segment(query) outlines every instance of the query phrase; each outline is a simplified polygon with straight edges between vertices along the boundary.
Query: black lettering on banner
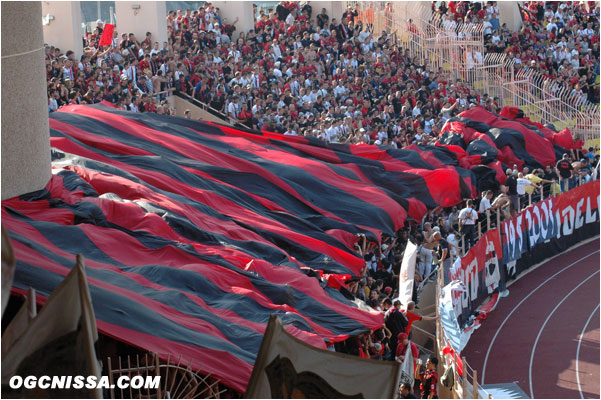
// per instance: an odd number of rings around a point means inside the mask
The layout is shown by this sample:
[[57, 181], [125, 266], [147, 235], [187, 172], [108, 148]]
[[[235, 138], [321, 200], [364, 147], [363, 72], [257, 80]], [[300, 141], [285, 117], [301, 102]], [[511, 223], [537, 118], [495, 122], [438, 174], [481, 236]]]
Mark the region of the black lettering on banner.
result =
[[491, 294], [498, 288], [500, 280], [500, 276], [499, 261], [495, 249], [495, 245], [493, 241], [489, 241], [486, 237], [486, 251], [485, 255], [486, 259], [486, 263], [484, 268], [485, 272], [485, 282], [488, 294]]

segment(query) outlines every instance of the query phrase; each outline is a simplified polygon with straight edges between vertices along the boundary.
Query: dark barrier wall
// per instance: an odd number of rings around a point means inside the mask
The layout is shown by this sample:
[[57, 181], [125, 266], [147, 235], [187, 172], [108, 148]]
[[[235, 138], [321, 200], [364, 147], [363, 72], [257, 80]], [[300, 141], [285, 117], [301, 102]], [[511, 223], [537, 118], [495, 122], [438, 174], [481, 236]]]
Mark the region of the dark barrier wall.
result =
[[500, 229], [489, 230], [463, 258], [456, 261], [450, 273], [451, 280], [460, 280], [464, 284], [466, 291], [454, 293], [454, 308], [460, 325], [463, 329], [470, 321], [470, 317], [486, 298], [496, 292], [503, 291], [507, 282], [523, 271], [541, 262], [566, 250], [572, 246], [600, 234], [599, 213], [599, 181], [594, 181], [552, 198], [547, 199], [532, 205], [525, 209], [515, 217], [503, 222]]

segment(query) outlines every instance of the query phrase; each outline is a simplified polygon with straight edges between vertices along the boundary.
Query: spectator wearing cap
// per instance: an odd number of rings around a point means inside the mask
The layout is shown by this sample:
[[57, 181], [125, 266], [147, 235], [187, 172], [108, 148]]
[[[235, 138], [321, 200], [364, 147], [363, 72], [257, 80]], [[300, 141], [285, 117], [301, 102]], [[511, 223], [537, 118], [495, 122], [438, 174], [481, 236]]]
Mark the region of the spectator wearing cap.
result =
[[398, 341], [398, 336], [402, 333], [406, 335], [405, 330], [408, 324], [407, 318], [405, 316], [401, 311], [401, 303], [398, 299], [393, 302], [393, 307], [386, 312], [385, 317], [385, 324], [388, 329], [391, 333], [391, 341], [390, 346], [392, 353], [396, 356], [396, 352]]
[[419, 350], [415, 344], [409, 340], [409, 336], [406, 332], [402, 332], [397, 335], [397, 341], [398, 343], [395, 352], [395, 360], [398, 362], [403, 363], [407, 352], [409, 348], [413, 357], [414, 363], [413, 367], [415, 372], [417, 364], [417, 360], [419, 357]]

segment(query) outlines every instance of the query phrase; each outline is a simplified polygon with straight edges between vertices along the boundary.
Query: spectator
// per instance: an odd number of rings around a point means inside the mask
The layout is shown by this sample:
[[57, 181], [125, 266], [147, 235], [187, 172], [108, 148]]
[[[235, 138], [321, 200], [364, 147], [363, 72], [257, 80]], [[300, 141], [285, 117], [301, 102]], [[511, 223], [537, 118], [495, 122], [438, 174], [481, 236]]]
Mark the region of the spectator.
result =
[[524, 196], [526, 193], [526, 188], [532, 185], [530, 181], [529, 180], [524, 178], [524, 174], [522, 173], [518, 173], [518, 176], [516, 184], [516, 189], [518, 196]]
[[414, 372], [417, 365], [417, 361], [419, 357], [419, 351], [417, 347], [414, 343], [409, 340], [407, 333], [403, 332], [398, 334], [398, 344], [395, 355], [395, 360], [398, 362], [403, 363], [409, 347], [410, 347], [414, 362]]
[[564, 153], [562, 159], [556, 163], [556, 172], [559, 178], [559, 182], [562, 193], [566, 192], [569, 188], [569, 180], [572, 176], [572, 170], [574, 169], [570, 161], [568, 153]]
[[477, 213], [473, 208], [473, 201], [469, 199], [466, 203], [466, 207], [461, 210], [459, 214], [459, 222], [460, 230], [465, 239], [466, 252], [474, 243], [474, 239], [475, 225], [478, 217]]
[[411, 301], [407, 304], [405, 315], [408, 321], [408, 324], [404, 332], [411, 338], [411, 329], [413, 322], [423, 320], [436, 320], [440, 317], [433, 317], [423, 316], [416, 312], [415, 311], [415, 302]]
[[[425, 372], [419, 374], [421, 397], [423, 399], [437, 399], [438, 397], [437, 389], [438, 381], [438, 376], [437, 372], [438, 360], [436, 357], [430, 356], [426, 362], [426, 368]], [[416, 376], [418, 373], [416, 371]]]
[[542, 186], [541, 185], [547, 184], [551, 184], [552, 182], [547, 180], [543, 178], [543, 169], [536, 169], [531, 173], [524, 176], [530, 181], [531, 185], [526, 187], [526, 194], [533, 195], [534, 200], [536, 201], [540, 200], [540, 196], [541, 194], [540, 190]]
[[552, 195], [554, 196], [560, 193], [560, 188], [558, 182], [559, 178], [556, 172], [556, 168], [550, 165], [546, 165], [543, 177], [547, 181], [553, 182], [550, 186], [543, 186], [543, 192], [545, 197]]
[[487, 190], [483, 195], [480, 201], [478, 213], [479, 212], [480, 215], [486, 214], [487, 212], [491, 207], [491, 202], [493, 195], [494, 194], [492, 190]]
[[385, 324], [387, 328], [391, 333], [390, 346], [392, 352], [396, 357], [396, 352], [398, 341], [398, 337], [400, 333], [405, 333], [406, 328], [408, 324], [407, 318], [405, 316], [401, 311], [401, 303], [398, 299], [393, 302], [393, 308], [391, 308], [385, 316]]
[[506, 172], [507, 176], [505, 184], [508, 189], [508, 194], [513, 206], [516, 211], [519, 211], [518, 195], [517, 188], [517, 182], [518, 172], [515, 168], [515, 165], [513, 171], [508, 168]]
[[400, 386], [399, 390], [400, 398], [405, 399], [416, 399], [416, 397], [413, 392], [412, 389], [411, 385], [405, 384], [407, 383], [402, 383]]

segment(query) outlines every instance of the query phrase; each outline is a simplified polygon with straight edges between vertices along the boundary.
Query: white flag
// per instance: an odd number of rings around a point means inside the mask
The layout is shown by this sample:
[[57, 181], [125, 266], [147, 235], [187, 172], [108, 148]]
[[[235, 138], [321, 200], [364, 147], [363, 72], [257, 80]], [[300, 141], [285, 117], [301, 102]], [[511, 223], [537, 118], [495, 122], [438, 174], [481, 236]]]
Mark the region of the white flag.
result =
[[414, 377], [415, 373], [414, 366], [414, 360], [413, 355], [411, 349], [411, 341], [409, 341], [407, 347], [405, 356], [401, 368], [401, 376], [400, 383], [404, 383], [412, 387], [414, 382]]
[[416, 245], [409, 241], [408, 241], [405, 249], [400, 271], [399, 280], [399, 298], [402, 304], [406, 305], [412, 298], [414, 282], [417, 247]]

